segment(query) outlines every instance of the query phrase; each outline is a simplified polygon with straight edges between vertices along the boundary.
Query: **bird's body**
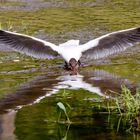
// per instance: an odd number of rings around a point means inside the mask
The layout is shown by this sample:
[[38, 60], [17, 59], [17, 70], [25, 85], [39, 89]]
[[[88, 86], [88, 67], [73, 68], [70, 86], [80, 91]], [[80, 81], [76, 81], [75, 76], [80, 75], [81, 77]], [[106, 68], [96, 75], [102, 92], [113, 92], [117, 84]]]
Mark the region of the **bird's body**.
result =
[[69, 62], [71, 58], [74, 58], [78, 61], [82, 55], [82, 53], [79, 47], [75, 46], [70, 46], [66, 47], [60, 47], [60, 48], [58, 52], [64, 59], [67, 63]]
[[38, 58], [47, 59], [51, 59], [59, 56], [63, 57], [68, 67], [72, 70], [73, 74], [77, 74], [77, 69], [80, 64], [80, 59], [81, 57], [87, 60], [87, 61], [91, 60], [105, 57], [109, 55], [117, 53], [123, 51], [129, 47], [134, 45], [135, 43], [140, 42], [140, 27], [136, 28], [134, 28], [123, 30], [118, 31], [107, 34], [92, 40], [84, 44], [79, 45], [79, 40], [70, 40], [62, 44], [58, 45], [58, 46], [52, 43], [26, 35], [21, 34], [8, 31], [0, 30], [0, 42], [5, 44], [16, 51]]

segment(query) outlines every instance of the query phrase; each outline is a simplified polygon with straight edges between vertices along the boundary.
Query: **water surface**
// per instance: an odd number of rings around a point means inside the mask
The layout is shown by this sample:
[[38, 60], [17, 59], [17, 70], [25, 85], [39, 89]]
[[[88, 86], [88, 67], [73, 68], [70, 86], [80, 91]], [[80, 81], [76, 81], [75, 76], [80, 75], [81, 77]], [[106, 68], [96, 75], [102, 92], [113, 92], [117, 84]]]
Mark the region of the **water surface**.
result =
[[[121, 117], [117, 114], [111, 115], [99, 111], [93, 106], [102, 103], [102, 97], [107, 98], [113, 98], [118, 95], [114, 93], [109, 92], [109, 90], [115, 91], [120, 93], [121, 89], [121, 85], [124, 84], [128, 87], [134, 92], [137, 86], [135, 82], [119, 76], [108, 72], [104, 70], [95, 69], [95, 70], [84, 71], [79, 74], [74, 76], [70, 76], [68, 72], [60, 73], [51, 72], [51, 74], [46, 72], [42, 74], [34, 76], [16, 87], [11, 89], [9, 93], [4, 95], [0, 100], [0, 113], [1, 119], [0, 123], [1, 129], [1, 139], [3, 140], [7, 138], [10, 140], [19, 139], [19, 140], [26, 139], [40, 140], [47, 139], [87, 139], [107, 139], [108, 137], [111, 139], [132, 139], [133, 135], [127, 133], [127, 129], [129, 129], [131, 125], [130, 125], [125, 117]], [[71, 115], [72, 124], [70, 125], [56, 123], [58, 116], [56, 104], [60, 101], [64, 103], [68, 103], [72, 108]]]

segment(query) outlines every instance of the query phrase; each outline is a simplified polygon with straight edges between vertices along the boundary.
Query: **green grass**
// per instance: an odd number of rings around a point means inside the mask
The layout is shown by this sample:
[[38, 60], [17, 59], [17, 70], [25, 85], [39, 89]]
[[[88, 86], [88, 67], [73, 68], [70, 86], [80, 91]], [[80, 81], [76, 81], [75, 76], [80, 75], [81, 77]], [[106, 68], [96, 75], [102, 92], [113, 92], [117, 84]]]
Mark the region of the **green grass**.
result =
[[120, 114], [125, 113], [128, 115], [133, 115], [131, 114], [136, 115], [139, 113], [140, 109], [140, 89], [137, 89], [135, 94], [133, 95], [129, 89], [124, 86], [122, 86], [122, 92], [120, 96], [120, 97], [115, 99], [116, 103], [116, 105], [120, 113]]
[[72, 7], [62, 8], [51, 8], [43, 9], [35, 11], [1, 11], [0, 17], [0, 21], [1, 21], [4, 28], [7, 28], [7, 22], [12, 22], [14, 26], [14, 29], [18, 29], [21, 32], [25, 32], [25, 30], [26, 29], [20, 30], [20, 28], [22, 29], [23, 23], [27, 25], [28, 33], [30, 34], [34, 33], [34, 32], [42, 29], [46, 31], [46, 32], [55, 33], [73, 31], [81, 29], [86, 27], [90, 27], [94, 30], [95, 27], [104, 30], [110, 31], [123, 29], [133, 27], [139, 26], [140, 20], [139, 16], [140, 16], [139, 10], [140, 10], [139, 6], [138, 1], [133, 2], [126, 0], [122, 1], [122, 0], [117, 2], [113, 1], [103, 2], [102, 5], [93, 7], [82, 7], [73, 5]]
[[102, 112], [105, 112], [111, 114], [118, 114], [125, 117], [126, 121], [129, 121], [130, 123], [130, 119], [132, 121], [138, 114], [139, 116], [140, 110], [140, 90], [138, 87], [135, 92], [134, 94], [134, 92], [132, 93], [126, 86], [122, 85], [122, 89], [121, 93], [113, 92], [115, 91], [109, 91], [113, 94], [117, 95], [115, 98], [111, 98], [103, 100], [103, 104], [100, 104], [102, 105], [96, 107], [96, 110], [100, 112], [100, 111], [105, 110]]
[[[18, 2], [18, 1], [9, 1], [9, 0], [5, 0], [4, 2], [0, 1], [1, 6], [17, 6], [18, 5], [21, 4], [21, 2]], [[23, 3], [23, 2], [22, 3]]]

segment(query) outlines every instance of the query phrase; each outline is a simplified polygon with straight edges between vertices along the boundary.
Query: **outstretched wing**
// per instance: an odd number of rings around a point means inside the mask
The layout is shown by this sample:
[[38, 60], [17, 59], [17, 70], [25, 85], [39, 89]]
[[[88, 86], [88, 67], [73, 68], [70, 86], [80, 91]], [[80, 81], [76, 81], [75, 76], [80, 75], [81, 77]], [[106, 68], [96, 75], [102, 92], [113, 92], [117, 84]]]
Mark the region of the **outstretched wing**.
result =
[[140, 26], [139, 28], [135, 28], [124, 30], [119, 31], [111, 33], [105, 35], [90, 41], [85, 44], [84, 44], [78, 47], [81, 47], [82, 55], [83, 53], [82, 57], [85, 59], [86, 58], [88, 60], [96, 59], [105, 57], [109, 55], [117, 53], [123, 51], [130, 46], [133, 46], [135, 43], [140, 42]]
[[21, 52], [19, 53], [24, 53], [31, 56], [36, 57], [34, 58], [50, 59], [55, 57], [58, 56], [57, 50], [58, 48], [57, 46], [53, 44], [34, 37], [29, 36], [21, 34], [15, 33], [8, 31], [0, 30], [0, 42], [6, 45], [8, 45], [8, 47], [14, 49], [16, 51]]

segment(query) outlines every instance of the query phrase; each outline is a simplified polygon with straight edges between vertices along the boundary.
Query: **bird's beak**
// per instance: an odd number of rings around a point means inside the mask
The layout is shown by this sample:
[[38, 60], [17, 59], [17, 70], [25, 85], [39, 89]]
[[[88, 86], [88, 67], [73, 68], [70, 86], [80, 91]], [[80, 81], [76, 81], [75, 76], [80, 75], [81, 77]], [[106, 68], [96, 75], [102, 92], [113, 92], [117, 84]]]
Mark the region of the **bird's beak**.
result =
[[71, 58], [69, 62], [69, 67], [71, 71], [70, 75], [77, 75], [78, 71], [78, 66], [79, 68], [78, 61], [75, 60], [77, 59]]

